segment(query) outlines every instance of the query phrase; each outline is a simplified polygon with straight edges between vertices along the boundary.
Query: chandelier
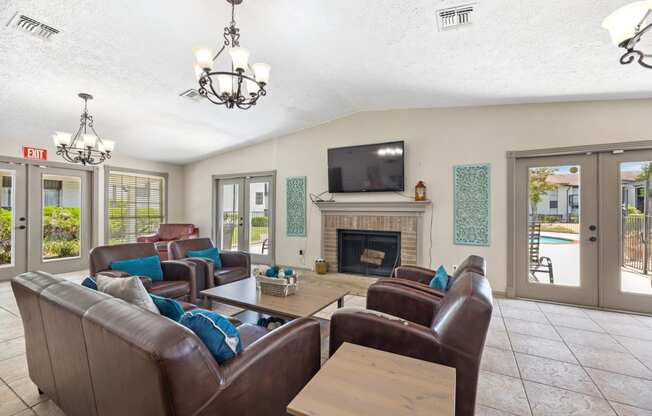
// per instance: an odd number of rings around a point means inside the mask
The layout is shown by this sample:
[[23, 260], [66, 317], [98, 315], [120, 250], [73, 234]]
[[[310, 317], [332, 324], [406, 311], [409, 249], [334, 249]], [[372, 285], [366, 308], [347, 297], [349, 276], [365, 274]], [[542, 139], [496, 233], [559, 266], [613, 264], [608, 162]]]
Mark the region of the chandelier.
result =
[[83, 165], [98, 165], [110, 158], [114, 148], [114, 142], [109, 140], [102, 140], [97, 134], [93, 125], [93, 117], [88, 113], [87, 106], [87, 102], [93, 98], [90, 94], [84, 93], [79, 93], [78, 96], [84, 100], [84, 107], [83, 112], [80, 117], [80, 127], [74, 135], [63, 132], [57, 132], [52, 136], [57, 150], [56, 154], [60, 156], [67, 161], [73, 163], [80, 163]]
[[652, 0], [645, 0], [628, 4], [615, 11], [604, 20], [602, 26], [609, 31], [613, 42], [618, 46], [624, 48], [626, 51], [620, 59], [620, 64], [630, 64], [635, 60], [642, 66], [646, 68], [652, 69], [652, 62], [646, 62], [646, 58], [651, 58], [652, 56], [634, 48], [638, 43], [646, 32], [650, 31], [652, 27], [652, 21], [647, 22], [652, 16]]
[[[236, 25], [235, 18], [235, 5], [241, 4], [243, 0], [226, 0], [231, 6], [231, 21], [229, 26], [224, 28], [223, 38], [224, 42], [220, 50], [214, 56], [212, 50], [208, 48], [194, 48], [194, 55], [195, 59], [194, 66], [195, 74], [199, 83], [198, 93], [216, 105], [224, 105], [230, 109], [236, 107], [246, 110], [257, 104], [258, 99], [267, 94], [265, 87], [268, 82], [271, 67], [267, 64], [263, 63], [248, 64], [250, 52], [246, 49], [239, 46], [240, 30]], [[227, 48], [231, 59], [230, 70], [220, 71], [213, 71], [213, 64]]]

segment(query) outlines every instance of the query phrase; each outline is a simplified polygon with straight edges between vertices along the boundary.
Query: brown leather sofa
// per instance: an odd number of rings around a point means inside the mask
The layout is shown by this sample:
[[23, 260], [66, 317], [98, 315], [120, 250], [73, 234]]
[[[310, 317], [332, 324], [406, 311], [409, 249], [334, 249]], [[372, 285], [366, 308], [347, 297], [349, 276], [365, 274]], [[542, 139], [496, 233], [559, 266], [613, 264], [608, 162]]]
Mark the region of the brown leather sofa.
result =
[[222, 268], [215, 268], [213, 262], [204, 258], [199, 258], [187, 257], [186, 252], [206, 249], [215, 247], [210, 238], [198, 238], [197, 239], [173, 241], [169, 243], [169, 254], [171, 259], [195, 262], [197, 266], [197, 283], [199, 291], [209, 288], [245, 279], [251, 276], [251, 264], [250, 255], [244, 252], [224, 251], [220, 251], [220, 257], [222, 264]]
[[[441, 364], [456, 368], [456, 416], [472, 416], [474, 412], [480, 363], [492, 312], [493, 302], [491, 288], [485, 276], [469, 271], [460, 274], [442, 299], [405, 286], [395, 285], [372, 285], [368, 292], [367, 309], [344, 308], [339, 310], [332, 316], [330, 331], [330, 352], [332, 356], [344, 341]], [[379, 314], [375, 310], [391, 316]]]
[[168, 243], [171, 241], [197, 238], [199, 235], [199, 229], [192, 224], [160, 224], [157, 232], [152, 234], [145, 235], [137, 237], [137, 242], [148, 243], [154, 243], [162, 260], [168, 260]]
[[286, 406], [320, 368], [320, 331], [318, 321], [308, 318], [298, 319], [269, 333], [260, 327], [244, 324], [239, 327], [244, 350], [234, 358], [220, 365], [213, 358], [201, 340], [186, 328], [173, 321], [104, 294], [41, 272], [29, 272], [16, 277], [11, 281], [24, 326], [28, 369], [31, 380], [69, 416], [285, 416]]
[[[146, 289], [151, 293], [162, 296], [195, 303], [197, 298], [196, 275], [196, 267], [194, 263], [167, 260], [161, 262], [163, 277], [163, 281], [153, 281], [147, 278], [141, 278]], [[130, 243], [110, 246], [101, 246], [93, 248], [90, 252], [90, 275], [95, 276], [99, 273], [117, 278], [129, 276], [126, 272], [111, 269], [111, 262], [118, 260], [123, 260], [148, 256], [157, 256], [158, 252], [153, 244], [147, 243]]]

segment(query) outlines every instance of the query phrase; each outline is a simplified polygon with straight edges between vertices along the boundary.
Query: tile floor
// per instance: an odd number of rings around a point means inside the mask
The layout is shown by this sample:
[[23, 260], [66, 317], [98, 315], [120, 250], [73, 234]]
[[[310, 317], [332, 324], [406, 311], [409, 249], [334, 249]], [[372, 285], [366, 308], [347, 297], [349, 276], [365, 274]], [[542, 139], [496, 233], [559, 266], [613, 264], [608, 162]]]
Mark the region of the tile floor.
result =
[[[652, 416], [652, 317], [646, 317], [510, 299], [497, 299], [484, 353], [479, 383], [477, 414], [483, 416], [530, 415], [585, 415]], [[10, 285], [4, 281], [0, 286], [0, 416], [64, 415], [46, 396], [39, 396], [27, 373], [21, 322]], [[364, 297], [352, 296], [345, 300], [345, 306], [364, 306]], [[332, 306], [318, 315], [322, 319], [327, 320], [336, 306]], [[79, 273], [65, 276], [79, 282]]]

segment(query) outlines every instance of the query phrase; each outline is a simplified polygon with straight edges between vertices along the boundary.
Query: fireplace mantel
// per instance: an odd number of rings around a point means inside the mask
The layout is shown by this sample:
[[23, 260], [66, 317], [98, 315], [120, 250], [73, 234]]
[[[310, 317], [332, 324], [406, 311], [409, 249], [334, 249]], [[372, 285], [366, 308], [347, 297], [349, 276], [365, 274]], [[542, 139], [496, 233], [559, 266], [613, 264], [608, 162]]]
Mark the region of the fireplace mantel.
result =
[[431, 205], [431, 201], [387, 201], [381, 202], [373, 201], [335, 202], [316, 202], [317, 207], [323, 212], [385, 212], [408, 213], [423, 213]]

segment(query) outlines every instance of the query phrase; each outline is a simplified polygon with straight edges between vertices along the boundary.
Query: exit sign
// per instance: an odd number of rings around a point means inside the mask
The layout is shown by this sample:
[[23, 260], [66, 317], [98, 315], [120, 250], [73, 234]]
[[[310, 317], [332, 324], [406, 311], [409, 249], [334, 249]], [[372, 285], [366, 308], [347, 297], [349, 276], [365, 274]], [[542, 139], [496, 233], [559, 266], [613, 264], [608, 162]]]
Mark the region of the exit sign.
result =
[[23, 146], [23, 155], [25, 159], [41, 160], [46, 161], [47, 159], [47, 149], [36, 148], [25, 146]]

